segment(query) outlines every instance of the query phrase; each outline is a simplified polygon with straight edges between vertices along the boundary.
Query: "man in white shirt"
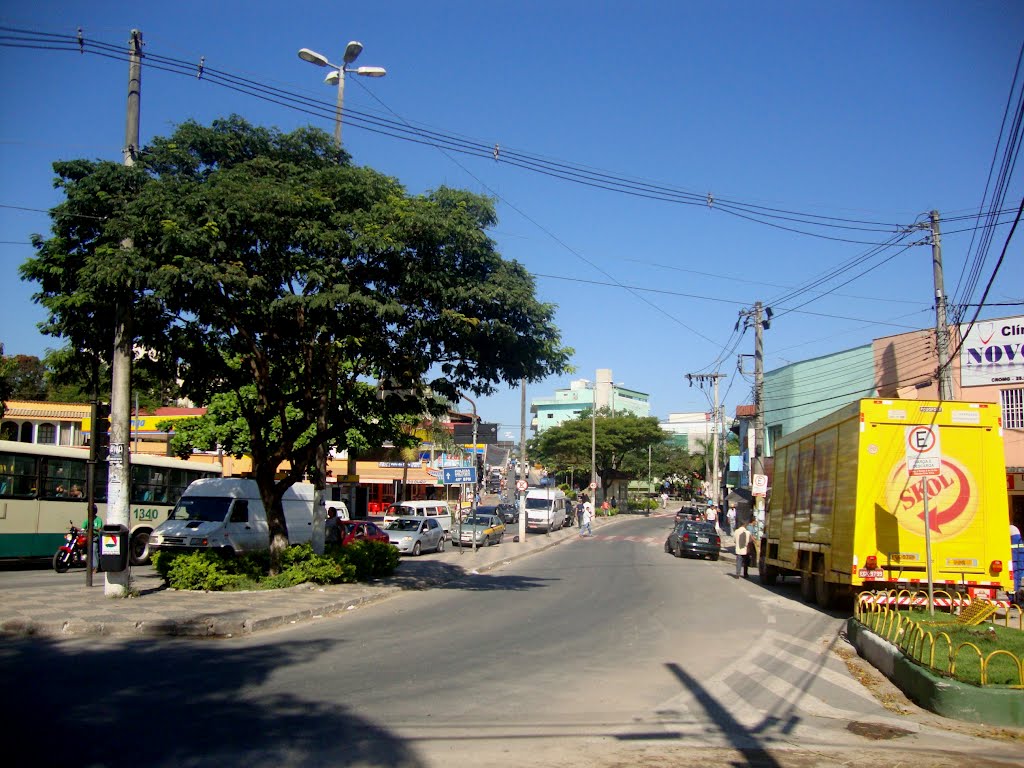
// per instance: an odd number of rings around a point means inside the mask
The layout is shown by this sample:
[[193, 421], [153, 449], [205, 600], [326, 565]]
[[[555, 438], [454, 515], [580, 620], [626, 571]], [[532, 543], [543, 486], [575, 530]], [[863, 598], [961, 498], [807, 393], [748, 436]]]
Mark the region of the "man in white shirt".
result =
[[751, 538], [751, 534], [748, 526], [744, 525], [735, 532], [735, 571], [734, 578], [740, 578], [741, 574], [745, 576], [747, 568], [746, 563], [747, 551]]
[[594, 511], [593, 505], [588, 496], [584, 495], [584, 499], [582, 517], [580, 523], [580, 536], [592, 536], [592, 529], [591, 527]]

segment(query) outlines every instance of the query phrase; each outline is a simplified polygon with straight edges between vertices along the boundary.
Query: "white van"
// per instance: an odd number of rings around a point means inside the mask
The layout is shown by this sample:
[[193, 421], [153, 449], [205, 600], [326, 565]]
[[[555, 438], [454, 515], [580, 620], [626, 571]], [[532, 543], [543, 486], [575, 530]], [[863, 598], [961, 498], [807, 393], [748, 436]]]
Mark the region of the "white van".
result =
[[527, 529], [547, 533], [562, 528], [567, 518], [569, 511], [569, 501], [562, 490], [550, 487], [543, 488], [528, 488], [526, 496]]
[[[208, 549], [232, 553], [243, 553], [269, 549], [269, 530], [266, 515], [255, 480], [240, 478], [208, 478], [194, 481], [185, 490], [167, 519], [154, 530], [150, 537], [150, 546], [156, 550], [185, 551]], [[283, 507], [291, 545], [311, 541], [314, 519], [313, 500], [313, 485], [302, 483], [291, 486], [284, 494]]]
[[452, 512], [447, 502], [443, 500], [419, 500], [392, 503], [385, 512], [383, 521], [385, 526], [391, 521], [404, 517], [427, 517], [436, 518], [444, 530], [447, 539], [451, 539]]

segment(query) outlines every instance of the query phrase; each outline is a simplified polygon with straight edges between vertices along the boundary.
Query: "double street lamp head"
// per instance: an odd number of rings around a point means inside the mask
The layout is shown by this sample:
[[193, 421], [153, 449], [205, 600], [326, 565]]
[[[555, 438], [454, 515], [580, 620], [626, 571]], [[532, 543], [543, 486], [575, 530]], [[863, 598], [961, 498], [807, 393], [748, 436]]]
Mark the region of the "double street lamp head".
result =
[[386, 75], [386, 69], [382, 67], [370, 66], [363, 66], [349, 70], [348, 65], [354, 62], [364, 48], [359, 41], [352, 41], [347, 44], [343, 59], [343, 64], [339, 66], [330, 62], [328, 58], [317, 52], [307, 48], [303, 48], [298, 51], [298, 56], [305, 61], [321, 67], [330, 67], [335, 70], [325, 78], [325, 82], [333, 85], [337, 84], [342, 71], [368, 77], [381, 77]]

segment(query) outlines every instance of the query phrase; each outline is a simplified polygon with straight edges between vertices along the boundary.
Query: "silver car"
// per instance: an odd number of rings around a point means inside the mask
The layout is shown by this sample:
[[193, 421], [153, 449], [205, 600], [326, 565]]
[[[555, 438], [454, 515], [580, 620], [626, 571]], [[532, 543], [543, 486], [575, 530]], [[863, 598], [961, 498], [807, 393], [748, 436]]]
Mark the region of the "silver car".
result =
[[391, 543], [402, 553], [417, 556], [425, 550], [440, 552], [444, 551], [445, 536], [444, 529], [436, 518], [410, 517], [400, 517], [386, 522], [383, 527], [384, 532], [388, 535]]

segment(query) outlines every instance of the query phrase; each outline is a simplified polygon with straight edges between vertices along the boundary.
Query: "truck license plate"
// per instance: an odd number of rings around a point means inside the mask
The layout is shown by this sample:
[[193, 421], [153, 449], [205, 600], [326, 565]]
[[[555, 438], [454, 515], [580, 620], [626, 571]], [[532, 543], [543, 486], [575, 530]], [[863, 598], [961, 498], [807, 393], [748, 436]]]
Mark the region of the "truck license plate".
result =
[[875, 570], [861, 569], [857, 572], [859, 577], [865, 579], [883, 579], [885, 576], [885, 572], [880, 569]]

